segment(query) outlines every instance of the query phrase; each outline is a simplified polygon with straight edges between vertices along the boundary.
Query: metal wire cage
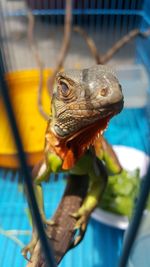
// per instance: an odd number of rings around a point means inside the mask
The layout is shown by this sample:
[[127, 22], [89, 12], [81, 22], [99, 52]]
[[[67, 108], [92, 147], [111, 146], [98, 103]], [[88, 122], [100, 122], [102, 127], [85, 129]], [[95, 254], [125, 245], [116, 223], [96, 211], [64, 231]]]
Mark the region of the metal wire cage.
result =
[[[27, 36], [27, 29], [28, 21], [27, 17], [28, 9], [30, 9], [35, 17], [35, 26], [34, 33], [39, 52], [46, 68], [52, 68], [55, 66], [56, 56], [61, 47], [61, 42], [63, 35], [63, 28], [65, 9], [65, 1], [61, 0], [52, 1], [48, 0], [29, 0], [25, 1], [5, 0], [1, 0], [1, 13], [3, 20], [1, 23], [1, 43], [7, 66], [8, 72], [37, 68], [36, 62], [31, 51], [30, 52]], [[105, 135], [109, 142], [113, 145], [122, 145], [132, 147], [139, 149], [149, 155], [149, 99], [150, 89], [149, 85], [150, 65], [150, 38], [143, 38], [139, 36], [131, 41], [116, 53], [109, 63], [115, 70], [123, 86], [125, 97], [125, 109], [120, 115], [113, 119]], [[103, 55], [115, 42], [135, 28], [139, 28], [142, 32], [146, 31], [150, 26], [150, 2], [147, 0], [143, 1], [127, 0], [129, 1], [117, 0], [110, 1], [100, 0], [89, 0], [77, 1], [72, 1], [73, 25], [82, 27], [92, 38], [95, 42], [98, 50]], [[28, 242], [31, 232], [30, 227], [26, 213], [27, 205], [22, 192], [20, 182], [20, 172], [8, 170], [1, 168], [0, 173], [1, 178], [0, 183], [1, 200], [0, 209], [0, 242], [2, 249], [0, 255], [0, 266], [4, 267], [11, 266], [26, 266], [26, 263], [20, 254], [20, 248], [23, 244]], [[123, 237], [124, 231], [104, 224], [91, 218], [85, 238], [81, 245], [67, 254], [60, 266], [84, 266], [91, 267], [96, 266], [105, 267], [103, 266], [117, 267], [119, 263], [119, 259], [122, 249]], [[72, 36], [70, 49], [64, 64], [64, 68], [74, 68], [87, 67], [93, 65], [94, 61], [90, 53], [81, 36], [73, 31]], [[51, 211], [51, 214], [46, 214], [49, 216], [53, 214], [60, 199], [65, 185], [61, 176], [58, 182], [53, 181], [49, 184], [44, 185], [46, 210]], [[49, 205], [48, 199], [48, 195], [52, 195], [52, 201]]]
[[[10, 39], [5, 40], [8, 47], [10, 64], [9, 69], [12, 70], [37, 67], [33, 59], [33, 56], [29, 50], [28, 45], [28, 41], [26, 37], [27, 25], [27, 8], [30, 8], [36, 17], [35, 35], [45, 66], [54, 67], [56, 55], [61, 46], [60, 39], [61, 41], [63, 33], [64, 9], [65, 1], [28, 1], [15, 1], [2, 1], [2, 7], [5, 18], [6, 36]], [[84, 27], [94, 40], [100, 53], [104, 53], [120, 38], [133, 29], [140, 27], [142, 30], [147, 29], [149, 24], [148, 3], [141, 1], [98, 1], [73, 1], [73, 24]], [[92, 64], [92, 60], [86, 49], [83, 41], [79, 35], [75, 34], [72, 37], [72, 43], [70, 53], [69, 53], [65, 63], [67, 67], [72, 67], [78, 65], [87, 65]], [[145, 53], [148, 53], [148, 39], [141, 43], [136, 40], [128, 44], [116, 54], [115, 61], [124, 59], [124, 63], [133, 63], [137, 57], [144, 61], [146, 57]], [[24, 54], [26, 57], [26, 61], [22, 55], [22, 50], [24, 50]], [[78, 51], [82, 50], [82, 58]], [[148, 62], [143, 61], [145, 65], [148, 66]], [[146, 48], [144, 53], [142, 47]]]

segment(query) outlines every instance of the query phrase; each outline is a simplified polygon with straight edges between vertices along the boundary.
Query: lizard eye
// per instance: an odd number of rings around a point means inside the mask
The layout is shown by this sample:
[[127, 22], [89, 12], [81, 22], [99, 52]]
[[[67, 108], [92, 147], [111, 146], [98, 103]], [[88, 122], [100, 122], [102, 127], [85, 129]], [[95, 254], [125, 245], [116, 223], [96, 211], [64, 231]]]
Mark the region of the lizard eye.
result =
[[65, 96], [67, 96], [69, 91], [69, 88], [67, 84], [63, 82], [60, 82], [61, 90], [62, 94]]

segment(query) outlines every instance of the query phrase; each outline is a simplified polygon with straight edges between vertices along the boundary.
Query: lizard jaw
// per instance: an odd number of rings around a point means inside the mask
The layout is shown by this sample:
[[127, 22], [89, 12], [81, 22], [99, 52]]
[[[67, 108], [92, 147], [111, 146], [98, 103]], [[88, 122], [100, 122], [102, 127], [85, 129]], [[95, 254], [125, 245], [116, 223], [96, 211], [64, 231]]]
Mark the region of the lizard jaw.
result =
[[78, 116], [70, 116], [70, 113], [64, 120], [63, 116], [62, 120], [59, 118], [54, 118], [52, 122], [52, 128], [53, 132], [57, 135], [59, 139], [70, 140], [71, 140], [75, 137], [81, 133], [85, 132], [83, 131], [88, 131], [92, 126], [93, 131], [93, 125], [97, 127], [97, 125], [100, 133], [101, 129], [101, 125], [103, 131], [103, 123], [111, 118], [122, 110], [123, 106], [123, 99], [122, 99], [116, 103], [110, 104], [102, 108], [92, 109], [87, 110], [87, 112], [86, 116], [83, 116], [84, 114], [77, 113]]
[[97, 137], [98, 139], [99, 134], [102, 134], [103, 132], [106, 128], [111, 117], [112, 116], [108, 116], [107, 118], [99, 120], [96, 122], [83, 129], [82, 129], [76, 133], [71, 137], [67, 140], [65, 142], [64, 146], [66, 149], [65, 156], [64, 154], [64, 159], [62, 167], [65, 171], [66, 170], [73, 167], [75, 164], [82, 156], [88, 149], [90, 145], [93, 145]]
[[48, 125], [50, 126], [47, 131], [46, 140], [46, 145], [47, 143], [46, 150], [49, 151], [53, 151], [63, 160], [62, 169], [65, 170], [71, 169], [86, 151], [89, 147], [91, 144], [92, 146], [99, 135], [101, 135], [106, 128], [110, 119], [111, 119], [112, 115], [110, 115], [104, 118], [101, 118], [89, 125], [81, 129], [75, 133], [71, 136], [64, 138], [59, 137], [52, 126], [53, 125]]
[[94, 144], [94, 141], [100, 136], [98, 135], [102, 135], [104, 131], [107, 127], [108, 123], [112, 116], [107, 116], [106, 118], [100, 119], [93, 123], [81, 129], [66, 140], [66, 146], [69, 147], [74, 147], [76, 151], [77, 147], [81, 152], [82, 153], [84, 153], [85, 150], [89, 148], [89, 146]]

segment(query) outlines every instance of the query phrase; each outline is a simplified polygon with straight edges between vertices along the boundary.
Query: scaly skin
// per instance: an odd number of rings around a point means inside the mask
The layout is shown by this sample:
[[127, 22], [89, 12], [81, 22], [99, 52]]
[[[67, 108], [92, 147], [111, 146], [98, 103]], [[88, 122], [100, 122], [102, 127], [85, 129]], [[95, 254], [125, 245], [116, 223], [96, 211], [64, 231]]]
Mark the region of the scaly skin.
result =
[[[35, 190], [40, 211], [44, 223], [47, 223], [45, 217], [43, 207], [43, 200], [41, 182], [47, 180], [51, 173], [66, 172], [78, 175], [87, 175], [89, 179], [89, 190], [80, 209], [71, 215], [77, 219], [75, 229], [79, 229], [81, 233], [74, 242], [74, 246], [80, 241], [86, 228], [89, 216], [98, 204], [106, 185], [107, 179], [107, 172], [100, 172], [102, 160], [109, 172], [118, 173], [121, 171], [121, 167], [112, 150], [102, 136], [103, 132], [107, 126], [110, 119], [121, 111], [123, 107], [123, 97], [120, 84], [117, 79], [107, 67], [99, 65], [88, 69], [78, 70], [71, 70], [58, 73], [56, 77], [56, 85], [54, 89], [52, 100], [52, 115], [48, 123], [45, 138], [45, 152], [43, 160], [39, 164], [33, 171]], [[28, 246], [23, 249], [22, 253], [26, 258], [28, 251], [31, 254], [38, 238], [34, 227], [32, 241]], [[34, 172], [37, 173], [36, 178]]]

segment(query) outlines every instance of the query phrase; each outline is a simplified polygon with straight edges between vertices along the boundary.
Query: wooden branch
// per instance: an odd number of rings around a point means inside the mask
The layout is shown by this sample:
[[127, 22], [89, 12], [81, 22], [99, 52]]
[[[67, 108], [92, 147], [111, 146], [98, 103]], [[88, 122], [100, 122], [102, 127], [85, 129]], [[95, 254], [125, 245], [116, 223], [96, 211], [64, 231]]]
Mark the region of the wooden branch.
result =
[[141, 36], [143, 38], [148, 38], [146, 37], [150, 36], [150, 29], [146, 30], [148, 31], [142, 32], [138, 29], [133, 29], [135, 30], [132, 30], [127, 34], [124, 36], [111, 47], [113, 48], [111, 48], [102, 56], [100, 60], [102, 65], [103, 64], [104, 64], [108, 62], [118, 51], [134, 38], [138, 36]]
[[29, 44], [31, 51], [33, 54], [39, 70], [39, 78], [38, 95], [38, 101], [37, 99], [38, 107], [39, 111], [44, 118], [44, 119], [48, 120], [49, 118], [48, 114], [43, 110], [42, 100], [42, 96], [43, 80], [43, 74], [44, 64], [41, 59], [38, 51], [37, 46], [35, 41], [33, 31], [34, 33], [34, 28], [35, 22], [34, 17], [31, 11], [29, 9], [27, 14], [28, 18], [28, 26], [27, 35]]
[[[74, 228], [76, 221], [76, 219], [70, 216], [70, 213], [73, 213], [77, 211], [81, 205], [86, 195], [88, 187], [88, 178], [85, 176], [70, 175], [67, 180], [67, 184], [65, 192], [59, 205], [52, 219], [56, 224], [52, 226], [47, 226], [47, 236], [49, 236], [48, 240], [49, 240], [53, 248], [55, 258], [57, 265], [61, 261], [66, 252], [70, 249], [75, 233]], [[38, 241], [33, 253], [31, 260], [31, 262], [28, 262], [27, 267], [46, 267], [45, 260], [41, 250], [40, 241]], [[52, 196], [49, 197], [52, 198]]]
[[143, 38], [148, 38], [150, 35], [150, 29], [144, 32], [142, 32], [138, 29], [131, 30], [129, 33], [124, 36], [111, 47], [104, 55], [100, 55], [96, 47], [95, 43], [91, 37], [89, 37], [87, 33], [80, 27], [74, 27], [74, 31], [79, 33], [84, 39], [88, 46], [92, 55], [95, 60], [96, 64], [106, 64], [119, 50], [135, 37], [140, 36]]
[[81, 35], [84, 39], [86, 43], [89, 48], [92, 55], [95, 60], [96, 64], [101, 64], [100, 57], [99, 53], [94, 42], [92, 38], [88, 36], [88, 34], [80, 27], [74, 27], [73, 30]]
[[72, 1], [70, 0], [66, 0], [66, 13], [65, 17], [64, 32], [64, 36], [60, 52], [57, 60], [56, 65], [53, 71], [53, 74], [49, 77], [48, 82], [48, 89], [50, 96], [52, 96], [54, 80], [57, 73], [61, 68], [62, 67], [67, 54], [69, 49], [71, 37], [72, 15]]

